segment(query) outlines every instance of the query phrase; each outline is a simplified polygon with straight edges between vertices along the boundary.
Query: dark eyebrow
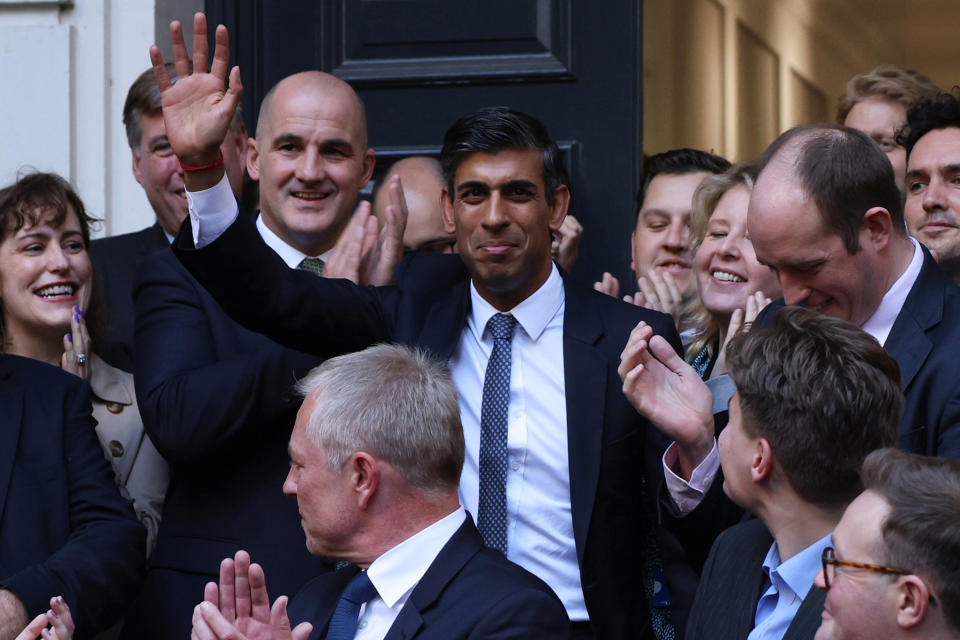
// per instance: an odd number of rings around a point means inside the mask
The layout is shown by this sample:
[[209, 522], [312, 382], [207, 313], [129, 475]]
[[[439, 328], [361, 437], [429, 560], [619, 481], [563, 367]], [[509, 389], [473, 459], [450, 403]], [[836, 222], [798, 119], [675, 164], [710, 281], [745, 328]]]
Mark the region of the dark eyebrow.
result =
[[945, 173], [956, 173], [960, 172], [960, 164], [951, 164], [943, 167], [941, 171]]
[[292, 143], [302, 145], [303, 141], [302, 137], [292, 133], [279, 134], [273, 141], [272, 146], [275, 148], [283, 145]]
[[523, 179], [518, 179], [509, 181], [500, 187], [501, 190], [508, 188], [513, 189], [524, 189], [531, 190], [535, 192], [537, 191], [537, 185], [531, 181]]
[[485, 183], [480, 181], [473, 180], [461, 183], [456, 187], [456, 191], [459, 192], [466, 190], [475, 189], [480, 189], [484, 191], [489, 191], [489, 185]]
[[148, 139], [147, 144], [149, 147], [160, 142], [167, 142], [169, 137], [165, 134], [158, 135]]
[[37, 231], [33, 232], [29, 232], [22, 235], [17, 238], [18, 241], [26, 239], [45, 239], [51, 236], [48, 234]]
[[915, 170], [908, 171], [905, 176], [905, 180], [910, 180], [923, 177], [927, 177], [929, 173], [924, 170], [914, 169]]

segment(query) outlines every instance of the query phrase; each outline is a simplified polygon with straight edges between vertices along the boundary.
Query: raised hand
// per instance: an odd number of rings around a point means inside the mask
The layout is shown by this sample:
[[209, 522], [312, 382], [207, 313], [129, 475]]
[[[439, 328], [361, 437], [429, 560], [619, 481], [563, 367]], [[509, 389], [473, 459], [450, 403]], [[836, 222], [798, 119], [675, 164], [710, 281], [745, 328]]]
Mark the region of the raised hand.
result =
[[34, 618], [14, 640], [35, 640], [41, 637], [45, 640], [71, 640], [75, 628], [69, 608], [62, 596], [57, 596], [50, 599], [50, 609]]
[[623, 391], [629, 402], [657, 428], [678, 443], [679, 474], [687, 480], [696, 467], [711, 452], [714, 442], [714, 427], [712, 413], [712, 394], [693, 368], [685, 363], [662, 336], [653, 335], [652, 327], [641, 321], [632, 332], [622, 355], [618, 372], [623, 382]]
[[594, 290], [605, 294], [615, 298], [619, 296], [620, 287], [618, 279], [609, 272], [604, 272], [601, 281], [595, 282], [593, 285]]
[[371, 214], [371, 206], [368, 200], [360, 203], [342, 232], [324, 264], [323, 277], [348, 279], [355, 284], [363, 284], [361, 274], [364, 257], [370, 253], [377, 242], [379, 235], [377, 219]]
[[61, 368], [88, 381], [90, 377], [90, 370], [91, 344], [86, 326], [83, 312], [76, 305], [73, 310], [70, 333], [63, 335], [64, 352], [61, 358]]
[[349, 279], [356, 284], [380, 286], [391, 284], [395, 281], [395, 268], [403, 256], [403, 239], [408, 213], [400, 179], [397, 174], [386, 186], [390, 200], [384, 212], [384, 228], [378, 230], [377, 220], [371, 213], [370, 202], [361, 202], [341, 234], [324, 267], [324, 277]]
[[219, 148], [225, 137], [242, 92], [239, 67], [234, 66], [229, 73], [229, 88], [226, 83], [229, 60], [229, 48], [227, 28], [218, 24], [215, 37], [216, 43], [212, 65], [207, 70], [209, 53], [206, 29], [206, 16], [198, 12], [194, 17], [193, 73], [190, 73], [190, 65], [181, 25], [177, 20], [170, 24], [174, 66], [177, 74], [177, 82], [172, 84], [159, 48], [155, 45], [150, 48], [150, 57], [156, 79], [161, 92], [163, 115], [168, 139], [175, 154], [184, 165], [197, 167], [215, 163], [219, 155]]
[[219, 585], [211, 582], [205, 586], [204, 601], [195, 607], [193, 617], [193, 628], [191, 636], [194, 640], [305, 640], [313, 627], [308, 623], [303, 623], [291, 630], [286, 610], [287, 598], [281, 595], [271, 608], [265, 582], [265, 574], [258, 564], [251, 564], [249, 554], [241, 549], [236, 554], [234, 559], [224, 559], [221, 564]]
[[573, 271], [579, 252], [579, 246], [584, 228], [575, 217], [568, 214], [557, 231], [553, 233], [552, 254], [558, 265], [568, 272]]
[[372, 249], [364, 258], [361, 275], [364, 284], [381, 286], [395, 283], [395, 270], [403, 256], [403, 239], [408, 217], [408, 210], [399, 174], [395, 175], [387, 185], [389, 201], [384, 213], [384, 225]]
[[744, 308], [733, 311], [725, 337], [713, 369], [715, 375], [726, 372], [725, 360], [726, 348], [734, 336], [738, 334], [745, 326], [754, 321], [761, 310], [767, 305], [771, 303], [771, 299], [765, 296], [762, 291], [757, 291], [748, 297]]
[[633, 298], [633, 304], [672, 315], [676, 319], [681, 311], [683, 303], [682, 293], [673, 276], [668, 272], [661, 272], [652, 268], [646, 275], [638, 279], [638, 286], [640, 290]]

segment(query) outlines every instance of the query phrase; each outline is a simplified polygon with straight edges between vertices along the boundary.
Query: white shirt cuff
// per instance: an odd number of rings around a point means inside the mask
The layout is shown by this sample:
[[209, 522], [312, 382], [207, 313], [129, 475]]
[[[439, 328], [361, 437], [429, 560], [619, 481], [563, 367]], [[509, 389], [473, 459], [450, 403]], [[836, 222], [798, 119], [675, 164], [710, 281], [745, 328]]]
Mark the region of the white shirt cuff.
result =
[[681, 513], [685, 515], [698, 506], [716, 476], [720, 463], [716, 440], [715, 439], [712, 449], [706, 457], [694, 470], [689, 481], [684, 480], [673, 472], [672, 468], [676, 465], [678, 457], [678, 447], [676, 442], [672, 443], [664, 453], [662, 461], [666, 485], [671, 498]]
[[214, 241], [235, 221], [239, 214], [239, 209], [231, 187], [225, 174], [220, 182], [211, 188], [197, 192], [185, 191], [188, 203], [188, 212], [191, 222], [194, 245], [198, 249], [210, 244]]

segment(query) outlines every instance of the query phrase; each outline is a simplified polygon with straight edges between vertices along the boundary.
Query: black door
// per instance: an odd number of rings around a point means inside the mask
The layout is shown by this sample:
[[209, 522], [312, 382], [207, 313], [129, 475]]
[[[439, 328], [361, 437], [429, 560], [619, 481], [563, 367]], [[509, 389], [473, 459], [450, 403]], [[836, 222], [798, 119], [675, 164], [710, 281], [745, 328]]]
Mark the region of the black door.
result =
[[437, 154], [446, 128], [458, 117], [481, 106], [505, 105], [527, 112], [544, 121], [564, 151], [573, 194], [571, 211], [585, 227], [575, 277], [589, 283], [606, 269], [623, 278], [629, 276], [629, 242], [641, 154], [641, 0], [381, 0], [205, 0], [211, 28], [219, 22], [230, 28], [233, 61], [241, 67], [245, 90], [243, 105], [251, 132], [262, 96], [282, 77], [305, 69], [321, 69], [351, 82], [367, 106], [370, 142], [377, 152], [378, 178], [394, 160], [413, 154]]

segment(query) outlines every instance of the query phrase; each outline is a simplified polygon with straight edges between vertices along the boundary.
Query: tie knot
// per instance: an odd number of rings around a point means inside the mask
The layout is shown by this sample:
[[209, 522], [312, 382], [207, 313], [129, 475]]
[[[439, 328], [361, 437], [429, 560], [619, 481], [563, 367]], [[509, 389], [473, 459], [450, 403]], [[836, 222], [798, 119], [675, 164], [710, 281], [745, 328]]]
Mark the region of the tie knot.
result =
[[351, 579], [341, 596], [341, 598], [358, 605], [368, 602], [379, 594], [371, 581], [366, 571], [361, 571]]
[[495, 340], [504, 340], [511, 341], [514, 328], [518, 322], [512, 315], [500, 313], [497, 313], [488, 320], [487, 327], [487, 331], [493, 336]]
[[324, 264], [323, 259], [312, 257], [306, 257], [298, 264], [297, 269], [312, 273], [318, 276], [322, 276]]

